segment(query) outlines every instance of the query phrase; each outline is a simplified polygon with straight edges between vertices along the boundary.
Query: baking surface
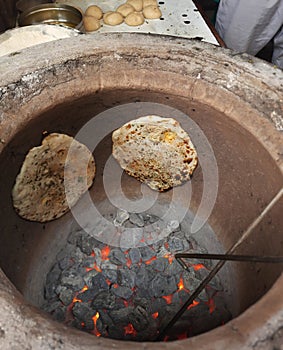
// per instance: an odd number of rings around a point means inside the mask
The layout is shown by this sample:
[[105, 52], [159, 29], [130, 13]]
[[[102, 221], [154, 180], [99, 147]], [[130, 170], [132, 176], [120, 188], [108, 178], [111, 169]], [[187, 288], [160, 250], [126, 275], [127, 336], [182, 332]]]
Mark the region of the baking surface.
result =
[[[203, 18], [194, 4], [192, 0], [164, 0], [158, 2], [162, 15], [161, 19], [153, 20], [146, 20], [143, 25], [135, 27], [131, 27], [123, 23], [116, 26], [103, 25], [97, 32], [106, 33], [107, 32], [135, 32], [168, 35], [190, 38], [202, 38], [203, 41], [218, 45], [220, 45]], [[57, 3], [69, 4], [78, 8], [84, 13], [88, 6], [93, 5], [99, 6], [104, 12], [113, 11], [120, 5], [126, 2], [126, 0], [56, 0]]]

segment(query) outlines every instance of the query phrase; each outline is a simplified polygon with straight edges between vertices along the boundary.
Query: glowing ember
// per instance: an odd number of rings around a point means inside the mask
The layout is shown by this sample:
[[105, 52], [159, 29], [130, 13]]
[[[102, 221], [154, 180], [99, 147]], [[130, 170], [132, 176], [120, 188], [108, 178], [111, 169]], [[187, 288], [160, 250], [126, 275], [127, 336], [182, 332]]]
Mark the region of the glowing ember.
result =
[[172, 294], [167, 296], [162, 296], [163, 300], [164, 298], [167, 304], [171, 304], [172, 303], [173, 295]]
[[212, 314], [215, 310], [216, 307], [215, 304], [214, 300], [211, 298], [205, 303], [208, 305], [210, 314]]
[[187, 332], [184, 332], [184, 333], [177, 335], [177, 339], [180, 340], [185, 339], [189, 336], [187, 336]]
[[137, 331], [136, 331], [131, 323], [128, 324], [128, 325], [124, 327], [125, 336], [126, 335], [130, 334], [134, 336], [138, 335], [137, 334]]
[[126, 265], [129, 269], [132, 264], [132, 262], [130, 258], [127, 258], [126, 261]]
[[97, 321], [99, 317], [100, 316], [98, 312], [92, 317], [92, 319], [94, 324], [94, 328], [93, 332], [95, 336], [96, 335], [97, 337], [101, 336], [101, 334], [97, 329], [97, 325], [96, 327]]
[[83, 292], [89, 289], [88, 286], [85, 285], [82, 289], [81, 292]]
[[152, 314], [152, 318], [157, 319], [159, 315], [159, 314], [160, 313], [156, 312]]
[[102, 272], [102, 271], [94, 262], [93, 267], [87, 267], [84, 269], [88, 272], [92, 270], [96, 270], [98, 272]]
[[188, 310], [198, 305], [199, 303], [199, 302], [195, 300], [187, 307], [187, 311]]
[[156, 256], [155, 256], [150, 259], [146, 261], [145, 262], [146, 265], [148, 265], [152, 263], [152, 261], [157, 260]]
[[172, 263], [174, 259], [175, 258], [171, 255], [165, 255], [164, 257], [168, 259], [169, 264], [173, 264]]
[[111, 250], [109, 246], [106, 246], [102, 248], [101, 251], [101, 259], [104, 260], [109, 260], [108, 256], [109, 256]]
[[194, 265], [193, 266], [194, 270], [197, 271], [206, 267], [202, 264], [196, 264]]
[[178, 290], [180, 291], [184, 289], [184, 282], [182, 277], [181, 277], [179, 282], [178, 285]]

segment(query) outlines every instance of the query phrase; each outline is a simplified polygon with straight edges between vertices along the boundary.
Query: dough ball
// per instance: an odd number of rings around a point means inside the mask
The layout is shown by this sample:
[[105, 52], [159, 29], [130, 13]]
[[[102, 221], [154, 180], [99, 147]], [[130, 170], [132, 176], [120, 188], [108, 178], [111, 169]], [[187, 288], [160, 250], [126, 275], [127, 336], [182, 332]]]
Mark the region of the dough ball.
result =
[[127, 17], [130, 13], [134, 12], [135, 10], [133, 6], [127, 3], [120, 5], [116, 10], [116, 12], [121, 13], [123, 17]]
[[143, 17], [142, 13], [136, 12], [132, 12], [134, 13], [130, 13], [125, 19], [125, 23], [130, 26], [138, 26], [143, 24], [144, 22], [144, 15]]
[[157, 19], [161, 17], [162, 15], [162, 14], [158, 6], [152, 5], [148, 6], [143, 9], [143, 14], [146, 19]]
[[90, 16], [94, 17], [99, 20], [103, 17], [103, 13], [101, 9], [99, 9], [101, 8], [95, 5], [92, 5], [88, 7], [85, 12], [85, 16]]
[[127, 0], [127, 3], [134, 7], [135, 11], [139, 12], [142, 11], [143, 7], [143, 0]]
[[122, 23], [123, 23], [124, 19], [121, 13], [110, 11], [106, 13], [105, 13], [103, 17], [103, 20], [106, 25], [110, 25], [113, 26], [118, 25]]
[[84, 16], [83, 21], [84, 27], [86, 32], [90, 32], [98, 30], [101, 26], [100, 21], [94, 17], [87, 15], [89, 16]]
[[143, 8], [144, 8], [151, 5], [157, 6], [158, 5], [156, 0], [143, 0]]

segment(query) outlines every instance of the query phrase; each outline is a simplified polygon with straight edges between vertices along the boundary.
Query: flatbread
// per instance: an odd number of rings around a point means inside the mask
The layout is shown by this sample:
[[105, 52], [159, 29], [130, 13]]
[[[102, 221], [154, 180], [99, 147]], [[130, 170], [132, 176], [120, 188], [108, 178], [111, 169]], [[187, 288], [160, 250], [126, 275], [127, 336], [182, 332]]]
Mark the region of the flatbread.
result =
[[12, 191], [12, 196], [14, 208], [20, 216], [28, 220], [42, 222], [46, 222], [60, 217], [72, 207], [87, 190], [92, 185], [95, 174], [95, 162], [93, 156], [86, 146], [78, 142], [68, 135], [56, 133], [52, 133], [43, 139], [41, 146], [35, 147], [29, 151], [17, 176], [15, 184]]
[[163, 118], [155, 115], [151, 115], [132, 120], [113, 132], [112, 137], [113, 145], [112, 154], [125, 172], [142, 182], [147, 184], [152, 189], [162, 192], [175, 186], [180, 185], [189, 180], [198, 163], [197, 152], [188, 135], [181, 127], [179, 123], [172, 118]]

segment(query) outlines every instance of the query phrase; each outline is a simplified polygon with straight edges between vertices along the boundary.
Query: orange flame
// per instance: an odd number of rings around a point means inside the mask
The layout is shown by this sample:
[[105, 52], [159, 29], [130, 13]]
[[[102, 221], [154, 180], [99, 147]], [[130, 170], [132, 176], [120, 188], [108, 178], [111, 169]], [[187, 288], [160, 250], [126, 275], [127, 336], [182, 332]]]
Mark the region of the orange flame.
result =
[[111, 250], [109, 246], [106, 246], [102, 248], [101, 251], [101, 259], [104, 260], [109, 260], [109, 258], [108, 257]]
[[167, 296], [162, 296], [163, 300], [164, 298], [167, 304], [171, 304], [172, 303], [173, 295], [172, 294]]
[[187, 310], [189, 310], [194, 307], [195, 307], [200, 303], [198, 301], [194, 300], [187, 308]]
[[194, 270], [197, 271], [206, 267], [202, 264], [196, 264], [194, 265], [193, 266]]
[[101, 336], [101, 334], [97, 329], [97, 325], [96, 327], [97, 321], [99, 317], [100, 316], [98, 312], [92, 317], [92, 319], [94, 324], [94, 328], [93, 332], [95, 336], [96, 335], [97, 337]]
[[133, 334], [131, 335], [135, 336], [137, 335], [137, 331], [136, 331], [131, 323], [128, 324], [128, 325], [124, 327], [124, 329], [125, 335], [129, 334]]
[[184, 282], [182, 277], [181, 277], [179, 282], [178, 285], [178, 290], [180, 291], [184, 289], [185, 287], [184, 286]]
[[156, 312], [152, 314], [152, 317], [155, 319], [157, 319], [159, 315], [159, 314], [160, 313]]
[[153, 257], [150, 259], [146, 261], [145, 260], [145, 264], [149, 265], [149, 264], [153, 263], [151, 262], [157, 259], [155, 255], [154, 257]]

